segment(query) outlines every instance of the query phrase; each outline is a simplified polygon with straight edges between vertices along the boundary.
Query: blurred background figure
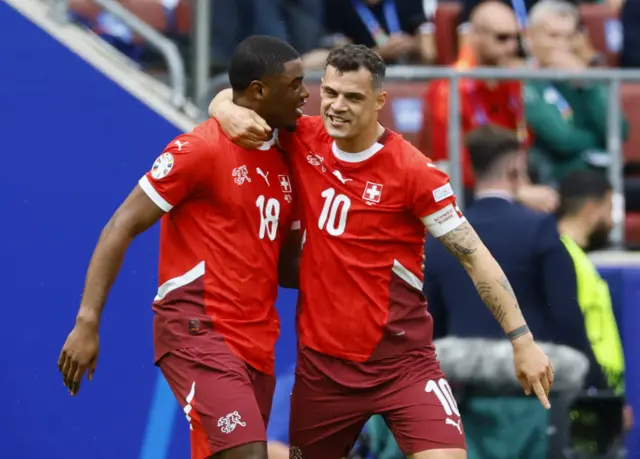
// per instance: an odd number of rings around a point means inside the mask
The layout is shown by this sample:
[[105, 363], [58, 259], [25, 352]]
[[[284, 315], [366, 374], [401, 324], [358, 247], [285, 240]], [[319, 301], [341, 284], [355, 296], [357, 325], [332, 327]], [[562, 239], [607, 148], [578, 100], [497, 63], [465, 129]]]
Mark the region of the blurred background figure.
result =
[[[541, 182], [554, 185], [571, 170], [590, 168], [606, 170], [611, 161], [606, 150], [608, 94], [606, 86], [600, 83], [573, 81], [561, 82], [531, 81], [526, 84], [525, 93], [526, 120], [533, 135], [534, 141], [530, 151], [531, 164]], [[586, 70], [590, 63], [574, 50], [574, 41], [580, 17], [575, 6], [561, 0], [543, 0], [536, 4], [530, 12], [527, 42], [534, 60], [532, 65], [542, 68], [579, 72]], [[620, 127], [623, 141], [627, 138], [628, 125], [625, 120]]]
[[[474, 128], [491, 123], [513, 131], [523, 143], [528, 139], [522, 99], [522, 87], [520, 81], [485, 81], [465, 79], [460, 81], [461, 125], [463, 136]], [[483, 3], [473, 12], [469, 34], [469, 51], [455, 64], [455, 68], [462, 69], [477, 67], [508, 67], [517, 53], [519, 33], [515, 15], [512, 10], [500, 2], [489, 1]], [[429, 84], [425, 97], [424, 108], [422, 148], [443, 170], [448, 171], [453, 166], [448, 163], [448, 116], [449, 82], [445, 80], [435, 80]], [[550, 188], [532, 186], [528, 176], [523, 175], [514, 198], [535, 209], [549, 212], [554, 210], [557, 204], [557, 196]], [[461, 164], [465, 189], [465, 202], [469, 204], [473, 200], [474, 173], [468, 153], [464, 147], [461, 150]]]
[[[503, 268], [512, 285], [526, 319], [534, 335], [542, 342], [565, 345], [587, 355], [586, 359], [595, 362], [586, 335], [580, 309], [576, 300], [571, 259], [560, 240], [554, 216], [533, 211], [514, 201], [523, 175], [527, 174], [526, 157], [516, 136], [511, 130], [485, 124], [467, 134], [466, 144], [476, 177], [475, 199], [465, 212], [466, 217]], [[543, 458], [548, 450], [562, 451], [568, 444], [568, 412], [566, 408], [558, 414], [559, 421], [549, 419], [545, 411], [501, 387], [495, 395], [487, 387], [469, 387], [464, 390], [468, 397], [462, 406], [470, 458]], [[499, 355], [498, 347], [505, 339], [501, 330], [493, 322], [466, 273], [455, 265], [455, 259], [435, 239], [427, 239], [426, 249], [425, 293], [434, 322], [434, 337], [455, 337], [463, 340], [484, 337], [483, 348], [491, 354]], [[565, 434], [561, 440], [558, 436], [548, 442], [546, 431], [550, 423], [557, 431], [562, 423]], [[497, 442], [510, 446], [500, 456], [491, 445]], [[555, 361], [557, 379], [563, 377], [561, 362]], [[491, 419], [491, 429], [486, 428], [486, 419]], [[601, 375], [597, 365], [591, 368]], [[454, 375], [448, 374], [449, 379], [455, 381]]]
[[363, 45], [375, 49], [388, 64], [431, 64], [435, 62], [436, 52], [433, 18], [435, 11], [426, 12], [421, 0], [325, 0], [327, 11], [327, 29], [330, 33], [339, 34], [347, 38], [351, 43]]
[[[558, 226], [561, 238], [573, 261], [576, 292], [575, 296], [579, 304], [589, 340], [599, 366], [605, 375], [605, 379], [600, 381], [590, 381], [590, 386], [602, 391], [607, 390], [618, 396], [623, 396], [625, 392], [625, 361], [616, 318], [608, 285], [602, 278], [586, 252], [604, 249], [608, 243], [609, 234], [613, 225], [611, 216], [613, 196], [612, 188], [604, 174], [590, 170], [582, 170], [569, 173], [562, 181], [560, 187], [560, 207], [558, 213]], [[633, 409], [626, 403], [622, 411], [622, 429], [626, 432], [633, 426]], [[612, 425], [619, 424], [614, 417]]]

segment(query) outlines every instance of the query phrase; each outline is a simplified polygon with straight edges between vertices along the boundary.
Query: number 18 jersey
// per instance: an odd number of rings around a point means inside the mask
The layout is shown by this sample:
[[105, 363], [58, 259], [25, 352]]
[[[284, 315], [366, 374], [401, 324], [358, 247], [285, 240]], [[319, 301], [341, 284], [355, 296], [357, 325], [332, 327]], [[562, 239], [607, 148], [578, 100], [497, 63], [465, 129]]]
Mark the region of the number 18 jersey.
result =
[[154, 301], [154, 348], [156, 361], [175, 349], [196, 348], [200, 351], [209, 351], [214, 344], [214, 338], [221, 337], [234, 354], [259, 371], [272, 375], [274, 366], [274, 346], [279, 334], [279, 322], [275, 304], [278, 288], [277, 270], [280, 250], [291, 227], [295, 225], [293, 189], [291, 185], [288, 166], [281, 152], [270, 142], [255, 150], [247, 150], [232, 143], [222, 132], [216, 120], [211, 119], [201, 124], [191, 132], [180, 136], [170, 143], [148, 173], [140, 180], [139, 185], [160, 208], [167, 212], [161, 219], [158, 293]]
[[433, 324], [422, 291], [423, 276], [421, 267], [427, 226], [433, 235], [439, 236], [453, 229], [463, 221], [447, 176], [399, 135], [387, 130], [371, 148], [356, 154], [341, 152], [326, 132], [320, 117], [302, 117], [294, 134], [280, 132], [279, 141], [289, 154], [296, 190], [299, 194], [304, 240], [302, 251], [298, 322], [298, 331], [301, 344], [323, 354], [356, 362], [379, 361], [412, 349], [432, 347]]

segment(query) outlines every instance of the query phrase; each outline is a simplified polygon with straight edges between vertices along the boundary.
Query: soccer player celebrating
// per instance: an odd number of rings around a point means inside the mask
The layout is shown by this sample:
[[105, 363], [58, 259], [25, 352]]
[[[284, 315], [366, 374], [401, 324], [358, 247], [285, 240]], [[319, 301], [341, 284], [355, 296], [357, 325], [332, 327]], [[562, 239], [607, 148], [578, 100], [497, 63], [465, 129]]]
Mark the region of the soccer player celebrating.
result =
[[[547, 396], [554, 379], [549, 359], [535, 343], [503, 271], [460, 212], [447, 176], [399, 135], [382, 127], [377, 119], [387, 97], [384, 90], [385, 64], [375, 52], [363, 46], [349, 45], [329, 54], [321, 89], [321, 117], [302, 117], [294, 133], [278, 131], [279, 144], [288, 152], [302, 211], [303, 246], [301, 256], [298, 335], [300, 342], [295, 383], [292, 396], [290, 432], [291, 458], [336, 459], [347, 455], [363, 425], [372, 414], [383, 415], [403, 452], [413, 459], [458, 459], [466, 457], [464, 436], [458, 407], [438, 362], [432, 340], [433, 324], [422, 291], [422, 256], [426, 231], [441, 241], [464, 266], [487, 305], [513, 344], [515, 371], [527, 395], [534, 391], [544, 406], [549, 407]], [[211, 112], [234, 139], [251, 143], [260, 138], [258, 125], [245, 136], [244, 128], [252, 125], [249, 111], [232, 103], [225, 92], [212, 101]]]
[[[66, 385], [74, 396], [87, 369], [90, 380], [97, 364], [100, 316], [131, 239], [161, 220], [159, 286], [154, 302], [154, 358], [191, 423], [192, 459], [216, 458], [231, 459], [267, 459], [266, 430], [274, 388], [274, 346], [279, 334], [279, 321], [275, 307], [279, 275], [287, 275], [284, 264], [300, 246], [289, 230], [300, 226], [293, 213], [294, 202], [288, 165], [272, 139], [251, 150], [236, 145], [225, 136], [215, 120], [209, 120], [171, 142], [106, 225], [91, 260], [77, 320], [62, 349], [58, 364]], [[303, 70], [299, 55], [289, 44], [273, 38], [256, 36], [246, 40], [237, 46], [229, 68], [235, 104], [255, 111], [271, 128], [293, 128], [309, 93], [302, 82]], [[287, 240], [297, 249], [290, 252]]]

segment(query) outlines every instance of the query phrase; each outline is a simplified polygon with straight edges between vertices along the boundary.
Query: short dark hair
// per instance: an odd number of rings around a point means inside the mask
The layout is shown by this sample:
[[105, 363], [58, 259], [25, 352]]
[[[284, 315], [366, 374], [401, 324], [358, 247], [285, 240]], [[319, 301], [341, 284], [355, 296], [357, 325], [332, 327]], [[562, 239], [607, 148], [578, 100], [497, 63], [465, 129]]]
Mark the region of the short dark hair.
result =
[[299, 53], [290, 45], [284, 41], [270, 36], [256, 35], [244, 40], [236, 46], [231, 60], [228, 74], [231, 86], [234, 91], [239, 92], [246, 90], [252, 81], [259, 80], [270, 75], [275, 75], [283, 72], [285, 63], [301, 58]]
[[606, 194], [612, 190], [612, 187], [604, 172], [588, 169], [583, 170], [577, 170], [569, 173], [565, 178], [561, 180], [559, 188], [560, 202], [559, 208], [557, 212], [559, 218], [578, 213], [588, 201], [599, 201], [605, 198]]
[[488, 176], [494, 171], [494, 167], [506, 156], [517, 153], [520, 149], [521, 145], [515, 133], [510, 130], [494, 125], [484, 125], [469, 132], [465, 138], [465, 144], [468, 150], [471, 161], [475, 174], [480, 178]]
[[342, 72], [348, 72], [357, 71], [361, 68], [364, 68], [371, 73], [372, 79], [373, 87], [377, 89], [381, 88], [384, 82], [386, 74], [386, 65], [380, 55], [371, 49], [363, 45], [356, 45], [350, 44], [331, 51], [327, 58], [325, 68], [331, 66]]

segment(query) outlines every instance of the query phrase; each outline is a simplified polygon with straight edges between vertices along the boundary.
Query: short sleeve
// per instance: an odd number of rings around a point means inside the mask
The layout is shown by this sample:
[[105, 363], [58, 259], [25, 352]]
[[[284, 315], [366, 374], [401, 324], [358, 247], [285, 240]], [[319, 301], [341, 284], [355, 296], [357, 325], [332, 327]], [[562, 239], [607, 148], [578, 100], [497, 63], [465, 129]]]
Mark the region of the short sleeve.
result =
[[168, 212], [195, 192], [204, 181], [211, 169], [207, 161], [208, 144], [202, 139], [188, 133], [177, 137], [167, 146], [162, 154], [156, 159], [151, 168], [139, 181], [139, 185], [142, 189], [157, 206], [164, 211]]
[[407, 181], [408, 189], [408, 205], [413, 215], [421, 220], [434, 237], [439, 237], [453, 230], [466, 221], [457, 204], [455, 195], [450, 183], [448, 175], [436, 167], [432, 161], [416, 151], [412, 155], [409, 165]]

